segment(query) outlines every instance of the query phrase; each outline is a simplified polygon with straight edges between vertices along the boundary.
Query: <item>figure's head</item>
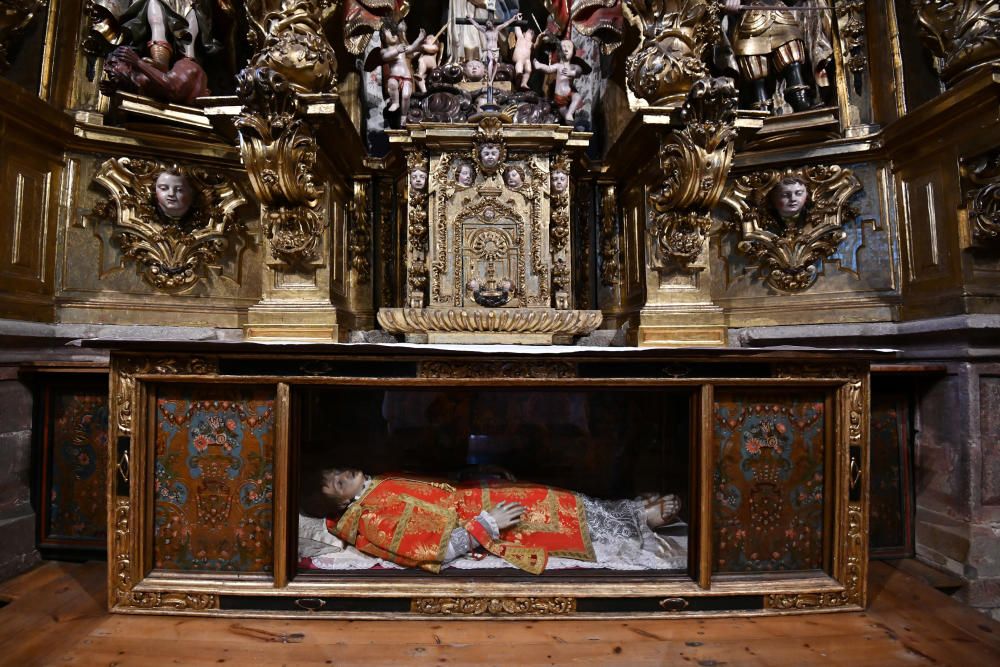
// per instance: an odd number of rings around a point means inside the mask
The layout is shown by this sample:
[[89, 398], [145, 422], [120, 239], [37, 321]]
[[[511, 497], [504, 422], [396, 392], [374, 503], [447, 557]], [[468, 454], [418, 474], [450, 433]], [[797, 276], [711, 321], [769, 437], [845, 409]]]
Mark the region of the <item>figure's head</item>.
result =
[[365, 481], [364, 475], [360, 470], [332, 468], [323, 470], [321, 490], [322, 495], [338, 507], [345, 507], [363, 490]]
[[458, 167], [456, 173], [456, 179], [459, 184], [463, 186], [471, 186], [475, 178], [475, 171], [472, 165], [467, 162], [463, 162]]
[[422, 191], [426, 188], [428, 175], [424, 169], [420, 168], [414, 168], [410, 173], [410, 186], [413, 190]]
[[463, 66], [465, 77], [468, 81], [481, 81], [485, 76], [486, 72], [484, 64], [478, 60], [468, 60]]
[[515, 190], [519, 189], [524, 184], [524, 179], [520, 169], [515, 166], [509, 166], [504, 173], [504, 179], [508, 188]]
[[486, 143], [481, 146], [479, 150], [479, 158], [482, 166], [489, 170], [494, 169], [499, 163], [501, 155], [501, 149], [499, 145], [492, 143]]
[[158, 207], [163, 214], [172, 219], [181, 219], [189, 212], [194, 200], [194, 191], [187, 178], [176, 169], [163, 170], [158, 176], [154, 184], [155, 197]]
[[435, 35], [426, 35], [423, 41], [423, 45], [428, 46], [435, 46], [438, 40]]
[[769, 194], [770, 200], [781, 218], [791, 218], [799, 215], [805, 207], [809, 198], [809, 190], [805, 183], [796, 178], [785, 178], [773, 188]]
[[567, 190], [569, 182], [567, 173], [561, 169], [557, 169], [551, 172], [551, 188], [553, 192], [561, 194]]
[[560, 53], [563, 60], [567, 62], [570, 61], [575, 53], [575, 44], [570, 40], [562, 40], [560, 43]]

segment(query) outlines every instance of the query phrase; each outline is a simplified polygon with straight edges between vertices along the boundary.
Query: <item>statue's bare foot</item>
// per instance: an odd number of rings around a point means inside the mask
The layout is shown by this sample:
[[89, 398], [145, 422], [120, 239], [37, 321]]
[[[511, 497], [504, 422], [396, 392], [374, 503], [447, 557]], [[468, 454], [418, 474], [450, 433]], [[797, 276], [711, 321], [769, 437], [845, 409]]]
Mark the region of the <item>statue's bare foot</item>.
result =
[[668, 494], [664, 495], [654, 495], [644, 496], [642, 500], [644, 504], [646, 521], [648, 526], [653, 529], [667, 525], [675, 521], [681, 508], [681, 502], [678, 496], [674, 494]]

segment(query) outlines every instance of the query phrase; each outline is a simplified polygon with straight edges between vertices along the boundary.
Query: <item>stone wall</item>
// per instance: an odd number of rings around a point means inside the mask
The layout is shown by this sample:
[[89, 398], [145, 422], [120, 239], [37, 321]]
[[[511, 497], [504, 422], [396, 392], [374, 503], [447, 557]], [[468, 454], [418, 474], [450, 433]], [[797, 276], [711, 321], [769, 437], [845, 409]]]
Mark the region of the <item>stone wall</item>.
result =
[[32, 396], [29, 388], [19, 380], [17, 366], [0, 366], [0, 536], [0, 581], [7, 579], [33, 566], [40, 558], [35, 546], [35, 513], [31, 505], [32, 459]]

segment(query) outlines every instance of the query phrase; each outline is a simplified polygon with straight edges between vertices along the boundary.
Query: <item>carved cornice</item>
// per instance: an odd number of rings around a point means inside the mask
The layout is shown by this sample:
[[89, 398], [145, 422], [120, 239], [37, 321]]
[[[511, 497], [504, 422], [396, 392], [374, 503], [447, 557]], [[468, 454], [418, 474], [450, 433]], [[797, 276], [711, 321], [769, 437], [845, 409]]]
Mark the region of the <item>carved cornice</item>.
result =
[[681, 104], [694, 83], [710, 74], [703, 57], [704, 50], [721, 38], [721, 24], [718, 4], [709, 0], [622, 0], [625, 16], [641, 35], [641, 43], [626, 61], [626, 81], [630, 92], [636, 99], [634, 106], [659, 106]]
[[941, 77], [948, 85], [953, 84], [974, 68], [985, 63], [1000, 59], [1000, 5], [994, 0], [910, 0], [917, 19], [923, 41], [933, 54], [943, 59]]
[[555, 310], [551, 309], [455, 308], [442, 309], [392, 308], [378, 311], [378, 322], [387, 332], [409, 334], [433, 332], [480, 332], [531, 333], [561, 335], [584, 335], [590, 333], [600, 325], [602, 318], [601, 311]]
[[428, 615], [493, 616], [541, 616], [570, 615], [576, 612], [576, 599], [568, 597], [524, 597], [502, 598], [450, 597], [448, 598], [413, 598], [411, 602], [411, 612]]
[[425, 361], [420, 363], [418, 374], [420, 378], [444, 378], [451, 379], [474, 378], [497, 378], [501, 379], [522, 378], [572, 378], [577, 376], [576, 364], [565, 361]]
[[[737, 178], [727, 190], [723, 203], [733, 212], [735, 224], [742, 237], [737, 249], [756, 262], [760, 273], [767, 284], [778, 291], [793, 293], [808, 290], [817, 280], [819, 262], [831, 256], [846, 236], [843, 226], [858, 214], [847, 202], [862, 187], [851, 170], [835, 166], [812, 166], [796, 169], [760, 171]], [[781, 218], [771, 201], [772, 191], [783, 182], [798, 182], [808, 190], [808, 201], [797, 216]]]
[[681, 113], [682, 126], [662, 136], [659, 157], [663, 181], [659, 188], [651, 193], [649, 198], [652, 214], [649, 226], [657, 256], [652, 259], [652, 268], [659, 270], [678, 269], [691, 270], [701, 254], [712, 223], [711, 210], [720, 200], [730, 168], [735, 148], [735, 124], [738, 95], [733, 80], [726, 78], [705, 78], [696, 82], [690, 91]]
[[[206, 267], [219, 258], [234, 239], [247, 233], [234, 212], [247, 202], [233, 181], [223, 174], [200, 168], [179, 167], [153, 161], [127, 158], [112, 158], [103, 163], [94, 178], [95, 182], [110, 192], [111, 199], [98, 201], [91, 215], [112, 224], [112, 238], [120, 247], [123, 257], [136, 263], [143, 280], [157, 289], [174, 292], [190, 289], [202, 280]], [[157, 177], [165, 171], [184, 179], [193, 196], [190, 209], [180, 218], [167, 217], [157, 206], [154, 190]]]

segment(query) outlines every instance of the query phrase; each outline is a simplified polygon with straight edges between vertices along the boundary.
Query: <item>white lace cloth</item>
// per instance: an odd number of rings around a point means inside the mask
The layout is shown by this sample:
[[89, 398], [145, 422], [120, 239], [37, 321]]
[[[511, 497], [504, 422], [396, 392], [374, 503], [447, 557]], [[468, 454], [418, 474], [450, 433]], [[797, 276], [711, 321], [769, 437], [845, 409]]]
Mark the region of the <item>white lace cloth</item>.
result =
[[[582, 496], [597, 562], [590, 562], [550, 556], [546, 570], [581, 568], [621, 570], [648, 570], [685, 569], [687, 565], [687, 535], [676, 536], [659, 534], [649, 529], [645, 521], [644, 510], [641, 501], [625, 500], [609, 501]], [[350, 570], [369, 569], [376, 566], [393, 569], [402, 569], [400, 565], [365, 554], [326, 532], [324, 520], [299, 516], [299, 558], [310, 558], [313, 568], [327, 570]], [[515, 567], [498, 557], [488, 554], [482, 560], [467, 554], [443, 565], [465, 570], [507, 568]], [[324, 546], [316, 548], [319, 526], [328, 537]], [[679, 522], [671, 525], [671, 533], [687, 527]]]

